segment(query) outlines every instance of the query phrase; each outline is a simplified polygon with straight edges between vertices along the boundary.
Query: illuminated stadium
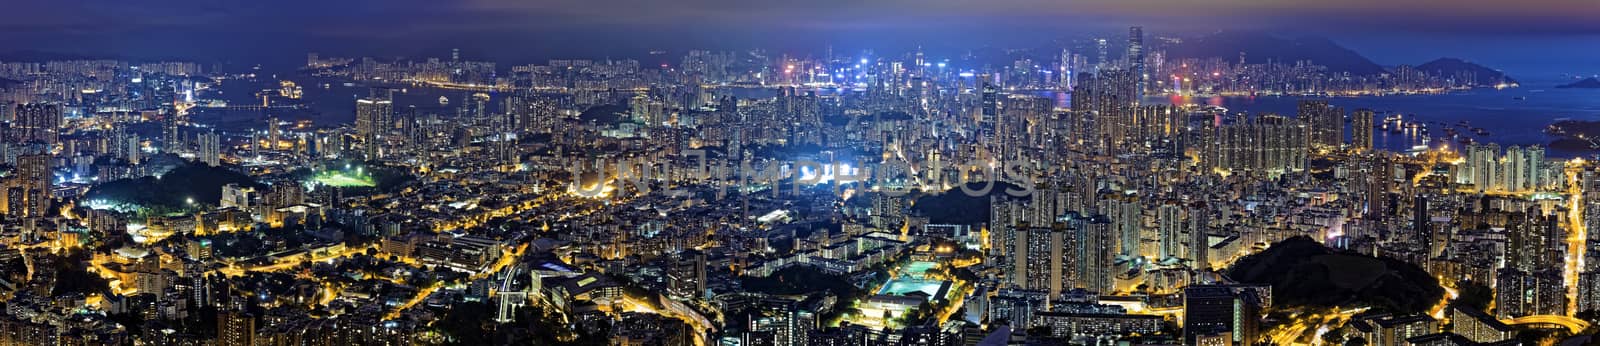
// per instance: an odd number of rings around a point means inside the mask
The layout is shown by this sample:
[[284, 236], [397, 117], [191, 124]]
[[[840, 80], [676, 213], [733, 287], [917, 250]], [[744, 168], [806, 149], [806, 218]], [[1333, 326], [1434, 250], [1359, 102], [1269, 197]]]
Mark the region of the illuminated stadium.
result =
[[930, 280], [923, 278], [927, 272], [937, 265], [933, 262], [918, 261], [909, 263], [902, 267], [904, 271], [898, 276], [890, 280], [876, 292], [880, 295], [906, 296], [916, 292], [921, 292], [930, 300], [940, 297], [949, 290], [949, 282], [940, 280]]
[[372, 187], [376, 186], [375, 181], [371, 175], [365, 173], [363, 169], [358, 168], [353, 172], [347, 170], [339, 171], [323, 171], [318, 173], [311, 178], [312, 182], [321, 185], [335, 187]]
[[857, 307], [863, 312], [851, 322], [874, 327], [886, 327], [894, 323], [884, 318], [898, 318], [926, 302], [930, 302], [947, 296], [951, 289], [951, 282], [942, 280], [928, 280], [924, 275], [937, 264], [933, 262], [917, 261], [902, 265], [900, 274], [891, 279], [876, 291], [876, 294], [864, 301]]

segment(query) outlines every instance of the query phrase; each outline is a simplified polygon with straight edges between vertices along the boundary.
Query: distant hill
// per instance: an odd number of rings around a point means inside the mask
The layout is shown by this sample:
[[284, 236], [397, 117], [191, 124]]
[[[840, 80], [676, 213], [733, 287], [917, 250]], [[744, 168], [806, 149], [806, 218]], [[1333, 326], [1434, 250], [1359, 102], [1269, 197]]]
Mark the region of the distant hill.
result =
[[1386, 72], [1385, 68], [1358, 53], [1325, 38], [1312, 37], [1291, 39], [1286, 39], [1260, 33], [1246, 32], [1223, 32], [1186, 41], [1180, 44], [1168, 47], [1167, 52], [1170, 58], [1220, 58], [1235, 63], [1243, 52], [1247, 64], [1265, 63], [1269, 60], [1291, 64], [1297, 61], [1308, 60], [1316, 64], [1326, 66], [1333, 72], [1348, 72], [1354, 75], [1374, 75]]
[[[1006, 182], [995, 182], [987, 194], [979, 196], [972, 196], [967, 194], [959, 188], [954, 188], [939, 194], [926, 194], [915, 196], [912, 210], [919, 215], [928, 216], [932, 224], [958, 224], [973, 225], [990, 222], [991, 196], [1010, 196], [1004, 191], [1011, 190], [1021, 190], [1019, 186]], [[970, 190], [981, 191], [985, 184], [981, 182], [972, 182], [967, 184]]]
[[1558, 86], [1555, 88], [1570, 89], [1568, 88], [1587, 89], [1600, 89], [1600, 79], [1592, 77], [1575, 82]]
[[245, 187], [266, 188], [250, 176], [222, 167], [211, 167], [200, 164], [189, 162], [158, 177], [148, 176], [132, 179], [124, 179], [107, 182], [90, 189], [85, 196], [85, 200], [101, 199], [121, 203], [133, 204], [158, 213], [183, 210], [192, 207], [188, 201], [212, 206], [220, 203], [222, 186], [229, 184], [238, 184]]
[[1462, 76], [1471, 75], [1476, 77], [1471, 83], [1480, 86], [1491, 86], [1502, 83], [1517, 83], [1514, 79], [1497, 70], [1456, 58], [1441, 58], [1416, 66], [1417, 70], [1440, 76]]
[[1366, 306], [1398, 313], [1421, 313], [1439, 302], [1445, 292], [1434, 277], [1415, 265], [1389, 258], [1378, 258], [1354, 253], [1340, 252], [1326, 247], [1311, 238], [1299, 236], [1276, 243], [1263, 252], [1241, 258], [1226, 272], [1229, 277], [1243, 283], [1271, 285], [1275, 305], [1326, 307], [1343, 307]]
[[579, 119], [584, 122], [588, 122], [592, 121], [602, 125], [615, 125], [621, 123], [630, 109], [617, 105], [597, 105], [586, 110], [579, 115]]

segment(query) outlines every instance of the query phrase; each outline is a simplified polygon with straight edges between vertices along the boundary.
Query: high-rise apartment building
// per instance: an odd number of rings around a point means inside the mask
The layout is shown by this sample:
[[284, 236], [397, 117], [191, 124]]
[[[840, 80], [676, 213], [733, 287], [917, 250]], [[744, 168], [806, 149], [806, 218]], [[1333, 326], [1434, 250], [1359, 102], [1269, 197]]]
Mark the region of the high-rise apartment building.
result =
[[381, 154], [381, 140], [383, 135], [392, 125], [391, 120], [393, 112], [392, 95], [388, 90], [374, 89], [370, 96], [356, 100], [356, 116], [355, 127], [358, 138], [362, 141], [364, 151], [368, 159], [378, 158]]
[[1339, 148], [1344, 140], [1343, 108], [1329, 105], [1328, 100], [1300, 100], [1298, 106], [1297, 118], [1308, 126], [1310, 131], [1309, 138], [1311, 149], [1332, 150]]
[[210, 131], [197, 134], [196, 139], [198, 147], [196, 156], [197, 160], [209, 166], [215, 167], [220, 165], [220, 135]]
[[1135, 91], [1136, 95], [1133, 101], [1136, 105], [1146, 92], [1148, 76], [1145, 68], [1146, 62], [1143, 31], [1141, 26], [1132, 26], [1129, 31], [1127, 59], [1129, 68], [1131, 71], [1136, 84]]
[[1351, 133], [1351, 147], [1359, 152], [1365, 152], [1373, 149], [1374, 123], [1376, 115], [1374, 111], [1370, 109], [1362, 108], [1352, 112], [1350, 129]]
[[48, 144], [56, 144], [59, 139], [59, 131], [63, 117], [63, 111], [61, 105], [32, 103], [16, 105], [15, 117], [9, 132], [6, 136], [7, 140], [13, 143], [36, 142]]

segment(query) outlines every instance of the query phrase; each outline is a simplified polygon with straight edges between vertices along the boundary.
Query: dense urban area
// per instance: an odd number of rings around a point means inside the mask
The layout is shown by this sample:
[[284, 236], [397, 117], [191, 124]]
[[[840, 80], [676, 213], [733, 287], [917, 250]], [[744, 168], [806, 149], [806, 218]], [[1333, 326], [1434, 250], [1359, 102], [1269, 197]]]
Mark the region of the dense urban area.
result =
[[[650, 52], [647, 59], [565, 59], [510, 67], [451, 50], [413, 59], [309, 55], [298, 69], [226, 68], [206, 61], [90, 59], [0, 62], [0, 215], [0, 345], [411, 345], [416, 344], [829, 346], [874, 345], [1549, 345], [1588, 342], [1600, 303], [1600, 207], [1600, 167], [1585, 157], [1547, 156], [1544, 145], [1496, 145], [1489, 129], [1340, 104], [1359, 98], [1518, 88], [1520, 83], [1492, 69], [1453, 59], [1391, 67], [1253, 58], [1239, 52], [1199, 54], [1194, 47], [1225, 38], [1148, 35], [1134, 26], [1121, 35], [1070, 42], [1064, 49], [1022, 49], [937, 57], [919, 50], [782, 53], [763, 50]], [[1292, 98], [1297, 111], [1286, 114], [1164, 100], [1234, 96]], [[1416, 145], [1376, 145], [1381, 136], [1422, 138]]]

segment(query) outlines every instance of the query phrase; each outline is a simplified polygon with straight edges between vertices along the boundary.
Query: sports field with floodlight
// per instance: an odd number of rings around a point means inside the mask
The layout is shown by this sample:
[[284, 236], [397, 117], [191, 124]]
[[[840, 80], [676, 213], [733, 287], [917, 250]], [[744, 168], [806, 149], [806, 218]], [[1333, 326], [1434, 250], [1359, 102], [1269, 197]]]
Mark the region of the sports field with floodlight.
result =
[[336, 187], [372, 187], [376, 185], [375, 182], [371, 176], [356, 175], [348, 172], [336, 171], [327, 171], [316, 175], [312, 178], [316, 183], [327, 186]]

